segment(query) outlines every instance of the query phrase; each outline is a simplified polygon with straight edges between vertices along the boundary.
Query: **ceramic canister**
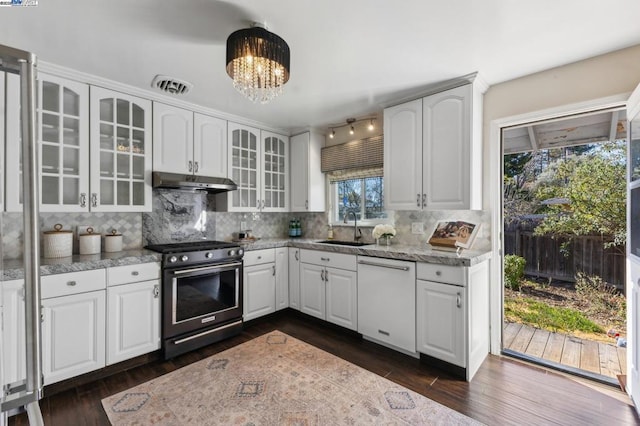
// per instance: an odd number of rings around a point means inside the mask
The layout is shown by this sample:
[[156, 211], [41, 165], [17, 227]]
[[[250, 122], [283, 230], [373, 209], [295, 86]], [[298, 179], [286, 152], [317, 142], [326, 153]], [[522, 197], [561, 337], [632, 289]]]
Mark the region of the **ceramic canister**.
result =
[[93, 228], [90, 227], [86, 229], [87, 233], [79, 235], [79, 251], [81, 255], [92, 254], [96, 254], [100, 253], [101, 249], [101, 234], [95, 233], [94, 232]]
[[110, 234], [105, 234], [105, 252], [118, 252], [122, 250], [122, 246], [123, 240], [122, 234], [118, 234], [116, 229], [112, 229]]
[[72, 256], [73, 236], [73, 232], [70, 230], [63, 230], [63, 225], [61, 224], [54, 225], [54, 230], [43, 232], [43, 256], [46, 258], [55, 258]]

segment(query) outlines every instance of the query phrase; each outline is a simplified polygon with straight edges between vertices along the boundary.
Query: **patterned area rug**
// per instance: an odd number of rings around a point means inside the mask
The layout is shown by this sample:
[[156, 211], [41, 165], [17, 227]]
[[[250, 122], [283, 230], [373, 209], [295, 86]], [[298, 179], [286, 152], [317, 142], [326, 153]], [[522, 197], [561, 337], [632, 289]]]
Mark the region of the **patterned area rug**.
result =
[[117, 425], [356, 425], [476, 425], [481, 424], [474, 420], [377, 375], [278, 331], [275, 331], [102, 400], [103, 406], [112, 424]]

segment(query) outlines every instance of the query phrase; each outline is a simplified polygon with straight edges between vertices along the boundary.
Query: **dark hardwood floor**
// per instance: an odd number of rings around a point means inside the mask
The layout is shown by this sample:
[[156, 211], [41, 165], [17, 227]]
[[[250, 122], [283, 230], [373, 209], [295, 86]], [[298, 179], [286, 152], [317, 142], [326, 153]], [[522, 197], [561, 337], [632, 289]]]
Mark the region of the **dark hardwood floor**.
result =
[[[94, 380], [87, 376], [47, 387], [41, 405], [44, 421], [47, 426], [92, 425], [109, 425], [101, 404], [101, 399], [276, 329], [288, 334], [387, 378], [484, 423], [491, 425], [515, 424], [520, 425], [558, 424], [567, 425], [615, 425], [640, 424], [639, 420], [624, 394], [611, 388], [601, 390], [596, 386], [590, 386], [559, 374], [503, 357], [489, 356], [473, 380], [468, 383], [415, 359], [361, 339], [358, 335], [301, 315], [293, 311], [284, 312], [246, 324], [242, 334], [214, 345], [165, 361], [156, 358], [144, 365], [130, 368], [112, 375]], [[25, 413], [10, 418], [9, 425], [27, 425], [28, 421]]]

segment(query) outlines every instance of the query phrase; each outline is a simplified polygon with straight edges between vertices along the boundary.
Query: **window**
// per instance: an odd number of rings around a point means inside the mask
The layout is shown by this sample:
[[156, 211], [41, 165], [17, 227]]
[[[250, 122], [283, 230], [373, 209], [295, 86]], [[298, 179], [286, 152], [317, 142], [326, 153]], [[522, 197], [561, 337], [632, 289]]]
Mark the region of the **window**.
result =
[[[332, 212], [332, 223], [343, 223], [347, 211], [355, 211], [358, 222], [364, 225], [369, 224], [374, 225], [374, 224], [387, 222], [387, 212], [384, 210], [383, 179], [381, 176], [369, 177], [334, 181], [331, 186]], [[353, 221], [353, 216], [348, 216], [348, 221]]]

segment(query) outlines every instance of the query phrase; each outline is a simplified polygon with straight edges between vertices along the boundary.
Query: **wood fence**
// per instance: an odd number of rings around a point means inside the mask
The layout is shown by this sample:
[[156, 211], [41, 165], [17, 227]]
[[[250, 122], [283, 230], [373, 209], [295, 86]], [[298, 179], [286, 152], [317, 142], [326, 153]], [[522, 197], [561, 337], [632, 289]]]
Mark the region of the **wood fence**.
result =
[[562, 246], [568, 239], [546, 236], [535, 236], [532, 230], [515, 229], [505, 230], [504, 236], [505, 254], [513, 254], [526, 258], [525, 275], [575, 282], [575, 275], [580, 272], [601, 277], [605, 282], [615, 285], [618, 289], [624, 292], [625, 284], [625, 247], [610, 248], [604, 249], [604, 243], [611, 240], [601, 236], [575, 236], [564, 250]]

